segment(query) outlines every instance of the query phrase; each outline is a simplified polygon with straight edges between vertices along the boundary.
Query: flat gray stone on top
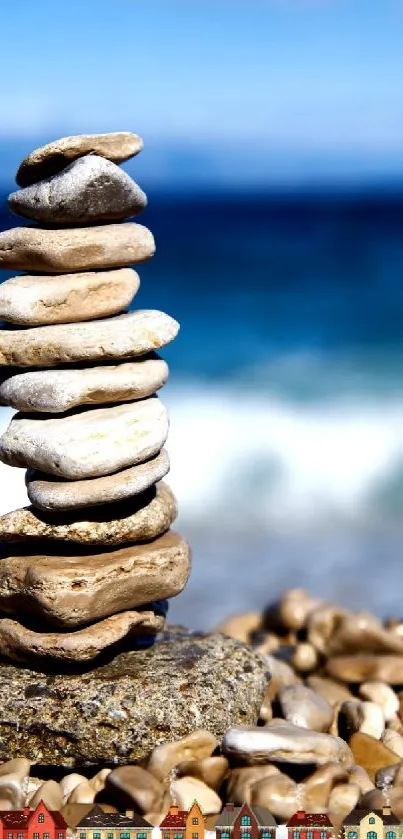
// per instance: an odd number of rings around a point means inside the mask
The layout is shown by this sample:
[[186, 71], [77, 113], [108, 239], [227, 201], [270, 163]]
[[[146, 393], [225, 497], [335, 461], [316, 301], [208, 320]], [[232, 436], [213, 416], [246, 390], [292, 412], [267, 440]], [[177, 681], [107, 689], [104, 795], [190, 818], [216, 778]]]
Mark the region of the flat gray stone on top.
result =
[[221, 635], [189, 633], [182, 629], [172, 627], [150, 648], [120, 654], [109, 662], [87, 672], [76, 674], [57, 673], [53, 667], [51, 674], [7, 664], [0, 665], [0, 760], [23, 756], [35, 763], [74, 767], [97, 763], [129, 764], [144, 759], [156, 745], [175, 740], [199, 728], [204, 728], [220, 739], [230, 726], [255, 724], [269, 677], [264, 659], [244, 644]]
[[0, 233], [0, 268], [15, 270], [37, 271], [53, 274], [123, 267], [149, 259], [155, 254], [155, 242], [152, 233], [144, 226], [134, 222], [126, 222], [96, 226], [61, 229], [43, 229], [35, 227], [17, 227]]
[[156, 396], [147, 399], [104, 408], [78, 409], [73, 413], [57, 417], [17, 414], [13, 417], [7, 429], [0, 438], [0, 460], [12, 466], [29, 467], [72, 480], [78, 480], [103, 476], [147, 460], [161, 450], [167, 438], [169, 425], [167, 412], [162, 402]]
[[59, 173], [37, 183], [12, 193], [8, 197], [9, 209], [18, 215], [44, 223], [56, 224], [73, 224], [77, 225], [105, 221], [121, 220], [139, 214], [147, 205], [147, 197], [131, 177], [114, 163], [96, 155], [87, 155], [74, 161]]
[[33, 412], [61, 413], [81, 405], [97, 405], [142, 399], [153, 394], [165, 384], [169, 373], [168, 366], [164, 360], [156, 357], [141, 357], [135, 361], [111, 366], [109, 365], [75, 369], [49, 369], [15, 373], [0, 381], [0, 404], [10, 406], [20, 411]]
[[0, 285], [0, 319], [12, 323], [27, 326], [35, 326], [91, 320], [117, 314], [128, 306], [139, 289], [140, 281], [138, 274], [131, 268], [92, 272], [39, 276], [24, 275], [11, 278]]
[[69, 324], [59, 324], [20, 330], [0, 330], [0, 365], [18, 367], [53, 367], [64, 363], [124, 360], [143, 355], [168, 344], [175, 338], [179, 330], [179, 324], [167, 314], [153, 310], [138, 310], [109, 319]]
[[109, 133], [75, 135], [61, 138], [36, 149], [26, 156], [20, 165], [16, 175], [16, 181], [19, 186], [24, 187], [55, 174], [63, 169], [73, 160], [92, 153], [103, 157], [116, 163], [120, 163], [138, 154], [143, 147], [143, 141], [139, 136], [130, 132], [113, 132]]
[[104, 477], [77, 481], [70, 481], [29, 469], [26, 475], [27, 492], [29, 499], [34, 506], [45, 511], [67, 511], [80, 509], [90, 506], [109, 504], [130, 498], [141, 493], [162, 479], [169, 471], [169, 457], [166, 450], [162, 449], [155, 457], [129, 468]]

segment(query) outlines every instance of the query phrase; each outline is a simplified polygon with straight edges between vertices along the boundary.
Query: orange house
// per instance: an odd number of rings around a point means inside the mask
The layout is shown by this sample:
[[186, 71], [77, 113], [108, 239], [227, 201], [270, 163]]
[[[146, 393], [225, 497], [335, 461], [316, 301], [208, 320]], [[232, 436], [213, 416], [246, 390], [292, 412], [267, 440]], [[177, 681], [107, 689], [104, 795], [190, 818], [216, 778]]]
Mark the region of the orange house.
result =
[[160, 825], [161, 835], [162, 839], [204, 839], [205, 835], [205, 819], [202, 811], [196, 800], [189, 811], [180, 810], [175, 804], [171, 806], [166, 816]]

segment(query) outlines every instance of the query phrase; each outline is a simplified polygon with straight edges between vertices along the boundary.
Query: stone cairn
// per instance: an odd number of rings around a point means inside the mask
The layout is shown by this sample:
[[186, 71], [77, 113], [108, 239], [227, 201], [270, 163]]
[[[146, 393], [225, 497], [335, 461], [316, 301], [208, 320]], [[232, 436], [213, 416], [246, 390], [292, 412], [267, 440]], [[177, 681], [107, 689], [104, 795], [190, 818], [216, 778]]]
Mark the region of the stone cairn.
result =
[[165, 626], [166, 599], [176, 595], [185, 587], [190, 567], [190, 551], [183, 538], [169, 529], [177, 514], [175, 499], [169, 487], [160, 481], [170, 469], [164, 445], [168, 434], [168, 413], [155, 392], [168, 380], [168, 365], [154, 352], [174, 339], [180, 326], [171, 316], [155, 310], [125, 312], [139, 288], [139, 275], [129, 266], [149, 259], [156, 252], [153, 236], [145, 226], [123, 220], [139, 214], [148, 202], [141, 188], [117, 165], [139, 153], [143, 141], [135, 134], [124, 132], [62, 138], [32, 152], [22, 162], [15, 177], [20, 189], [8, 196], [10, 210], [41, 225], [19, 227], [0, 233], [0, 268], [29, 272], [5, 281], [0, 288], [0, 318], [10, 325], [0, 331], [0, 403], [18, 410], [0, 441], [0, 458], [4, 463], [25, 469], [30, 505], [0, 517], [0, 533], [3, 556], [0, 565], [0, 654], [16, 661], [91, 662], [105, 650], [114, 651], [125, 638], [152, 637]]

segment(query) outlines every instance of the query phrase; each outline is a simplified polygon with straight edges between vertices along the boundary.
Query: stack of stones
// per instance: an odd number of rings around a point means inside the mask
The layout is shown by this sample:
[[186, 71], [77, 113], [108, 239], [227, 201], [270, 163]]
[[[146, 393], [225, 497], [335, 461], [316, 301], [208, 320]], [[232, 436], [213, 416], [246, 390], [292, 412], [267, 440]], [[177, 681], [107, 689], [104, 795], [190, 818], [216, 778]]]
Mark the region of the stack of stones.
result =
[[167, 381], [168, 367], [155, 351], [172, 341], [178, 332], [178, 322], [158, 310], [125, 312], [139, 288], [139, 275], [129, 266], [154, 256], [154, 237], [145, 226], [124, 220], [141, 212], [148, 202], [141, 188], [117, 165], [139, 153], [142, 141], [135, 133], [120, 133], [67, 137], [33, 151], [21, 164], [15, 177], [21, 189], [8, 196], [11, 211], [41, 225], [15, 227], [0, 234], [0, 268], [29, 272], [4, 281], [0, 288], [0, 318], [8, 324], [0, 333], [0, 403], [18, 410], [0, 441], [0, 458], [4, 463], [25, 469], [30, 505], [0, 517], [3, 556], [0, 566], [0, 654], [17, 661], [91, 662], [105, 650], [115, 650], [129, 636], [131, 646], [158, 633], [165, 624], [166, 599], [177, 595], [186, 584], [191, 564], [187, 542], [169, 529], [178, 511], [171, 490], [161, 481], [170, 467], [164, 447], [168, 431], [167, 411], [155, 393]]

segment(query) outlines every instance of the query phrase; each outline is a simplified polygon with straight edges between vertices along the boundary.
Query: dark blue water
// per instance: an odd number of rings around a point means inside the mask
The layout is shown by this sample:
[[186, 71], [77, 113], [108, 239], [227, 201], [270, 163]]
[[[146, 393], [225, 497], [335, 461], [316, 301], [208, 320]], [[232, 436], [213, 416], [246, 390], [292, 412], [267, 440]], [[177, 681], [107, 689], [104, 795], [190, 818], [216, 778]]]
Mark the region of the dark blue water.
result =
[[[163, 394], [171, 413], [170, 453], [172, 462], [171, 481], [181, 503], [179, 524], [194, 546], [194, 572], [186, 592], [173, 604], [173, 616], [203, 626], [214, 623], [225, 611], [259, 605], [288, 585], [307, 585], [315, 592], [359, 606], [372, 605], [380, 611], [401, 611], [398, 586], [403, 526], [403, 194], [248, 196], [244, 195], [150, 196], [149, 207], [139, 220], [153, 230], [157, 245], [157, 257], [138, 268], [142, 280], [135, 307], [164, 309], [181, 322], [180, 336], [164, 353], [171, 367], [171, 379]], [[2, 228], [19, 222], [1, 216]], [[14, 489], [18, 504], [24, 489]]]

